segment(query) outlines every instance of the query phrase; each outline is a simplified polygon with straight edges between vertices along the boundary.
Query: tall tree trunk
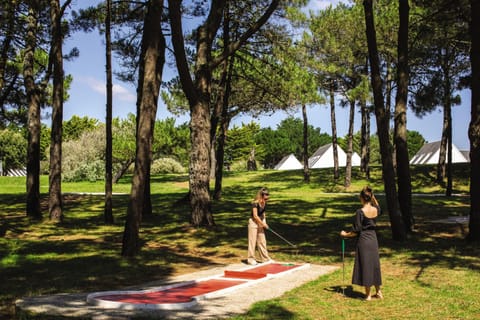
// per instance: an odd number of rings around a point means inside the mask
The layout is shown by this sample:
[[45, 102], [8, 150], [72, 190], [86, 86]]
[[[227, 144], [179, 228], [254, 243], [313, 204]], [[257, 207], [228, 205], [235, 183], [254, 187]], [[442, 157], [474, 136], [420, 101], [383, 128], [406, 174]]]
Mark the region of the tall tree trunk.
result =
[[469, 232], [467, 236], [468, 241], [480, 241], [480, 0], [470, 0], [471, 10], [470, 29], [471, 49], [470, 56], [472, 73], [471, 94], [471, 118], [468, 132], [470, 143], [470, 205], [469, 228]]
[[406, 235], [399, 209], [398, 201], [395, 184], [395, 176], [392, 155], [392, 147], [389, 140], [389, 119], [385, 110], [382, 89], [382, 81], [380, 73], [380, 63], [378, 53], [373, 11], [373, 7], [372, 0], [364, 0], [363, 4], [365, 12], [366, 32], [370, 64], [371, 68], [371, 82], [373, 91], [377, 129], [380, 144], [380, 148], [382, 163], [382, 171], [388, 210], [392, 232], [392, 236], [394, 240], [402, 241], [406, 239]]
[[399, 7], [400, 25], [398, 33], [398, 53], [397, 76], [397, 87], [394, 122], [395, 122], [394, 133], [394, 141], [395, 147], [398, 191], [400, 208], [406, 232], [411, 232], [414, 224], [414, 218], [412, 212], [411, 183], [411, 179], [407, 139], [407, 103], [409, 78], [408, 67], [408, 29], [409, 9], [408, 0], [399, 0]]
[[[153, 162], [153, 149], [152, 151], [154, 140], [154, 131], [156, 116], [158, 105], [158, 95], [157, 93], [155, 108], [155, 110], [152, 115], [151, 110], [147, 112], [150, 122], [150, 129], [151, 135], [148, 142], [149, 148], [149, 154], [146, 169], [146, 175], [144, 193], [144, 199], [142, 216], [151, 216], [153, 208], [151, 198], [151, 165]], [[160, 88], [163, 68], [165, 60], [165, 51], [166, 45], [164, 42], [159, 51], [159, 57], [161, 66], [160, 70], [158, 88], [154, 88], [160, 92]], [[141, 105], [139, 105], [139, 110], [141, 109]], [[162, 39], [164, 39], [163, 34], [162, 35]]]
[[355, 105], [355, 100], [351, 100], [350, 103], [349, 121], [349, 125], [347, 143], [346, 158], [345, 181], [344, 185], [347, 189], [351, 184], [352, 166], [353, 142], [354, 121]]
[[106, 122], [105, 126], [106, 134], [105, 167], [105, 196], [104, 219], [105, 223], [109, 224], [113, 224], [114, 220], [112, 210], [112, 149], [112, 113], [113, 105], [112, 82], [111, 43], [111, 0], [107, 0], [106, 3], [105, 38], [106, 46], [106, 91], [107, 95], [106, 108]]
[[[210, 135], [211, 131], [210, 112], [211, 83], [212, 77], [212, 71], [209, 64], [211, 60], [211, 50], [214, 33], [218, 30], [221, 14], [211, 21], [199, 27], [197, 31], [197, 56], [195, 68], [195, 90], [199, 93], [197, 101], [192, 105], [190, 110], [191, 118], [190, 124], [191, 136], [190, 165], [189, 185], [190, 189], [191, 224], [196, 227], [203, 226], [212, 226], [215, 224], [211, 210], [210, 193], [210, 152], [211, 144]], [[222, 3], [217, 5], [218, 12], [223, 12]]]
[[217, 136], [217, 132], [211, 141], [210, 156], [210, 179], [214, 179], [215, 177], [216, 169], [215, 171], [217, 159], [216, 158], [216, 154]]
[[37, 12], [39, 4], [33, 1], [29, 9], [27, 30], [26, 37], [26, 46], [25, 50], [23, 72], [25, 89], [27, 98], [28, 110], [28, 136], [27, 159], [27, 179], [26, 186], [27, 190], [26, 205], [26, 215], [37, 220], [42, 218], [40, 202], [40, 183], [39, 179], [40, 173], [40, 142], [41, 130], [40, 109], [41, 99], [39, 90], [37, 90], [34, 78], [34, 55], [36, 47], [36, 38]]
[[[218, 159], [217, 156], [218, 147], [217, 146], [219, 138], [217, 135], [219, 123], [223, 122], [222, 118], [223, 110], [228, 107], [228, 97], [226, 97], [227, 83], [229, 74], [229, 59], [227, 58], [221, 63], [222, 67], [219, 84], [216, 91], [217, 91], [216, 100], [214, 103], [214, 109], [211, 118], [211, 155], [210, 157], [211, 161], [210, 170], [211, 178], [215, 178], [219, 168], [223, 168], [223, 163], [217, 164]], [[230, 25], [229, 3], [227, 3], [223, 15], [223, 32], [224, 52], [226, 52], [230, 42]], [[220, 199], [221, 193], [221, 182], [218, 186], [215, 179], [215, 185], [213, 197], [216, 200]], [[219, 185], [220, 189], [216, 189]], [[223, 178], [223, 171], [221, 175]], [[222, 162], [223, 160], [223, 154], [222, 156]]]
[[64, 83], [63, 57], [62, 48], [63, 41], [62, 28], [62, 17], [59, 0], [50, 0], [50, 9], [52, 28], [51, 56], [53, 67], [53, 87], [52, 110], [52, 124], [51, 135], [50, 158], [49, 187], [49, 214], [52, 221], [62, 222], [63, 218], [63, 203], [61, 186], [62, 162], [63, 107]]
[[194, 73], [195, 77], [195, 83], [191, 78], [183, 42], [183, 33], [181, 23], [181, 1], [169, 0], [169, 10], [172, 33], [172, 40], [181, 82], [190, 106], [190, 133], [191, 141], [189, 181], [191, 216], [191, 222], [194, 227], [215, 225], [211, 211], [210, 192], [209, 186], [210, 182], [210, 164], [211, 128], [210, 109], [211, 83], [212, 71], [210, 66], [212, 45], [215, 34], [219, 27], [226, 2], [215, 1], [211, 2], [211, 12], [206, 22], [199, 27], [196, 32], [197, 54]]
[[391, 66], [387, 65], [386, 69], [387, 71], [386, 75], [385, 88], [386, 95], [385, 100], [385, 113], [388, 119], [392, 118], [391, 117], [392, 91], [392, 81], [393, 83], [392, 77], [392, 73]]
[[255, 147], [253, 146], [250, 151], [250, 153], [249, 157], [247, 161], [247, 171], [256, 171], [257, 169], [256, 158], [255, 151]]
[[[149, 156], [148, 165], [146, 169], [147, 171], [145, 182], [144, 195], [144, 199], [142, 216], [151, 216], [153, 208], [151, 198], [151, 165], [153, 161], [153, 154], [152, 150], [153, 142], [153, 136], [152, 136], [149, 143], [150, 147], [150, 151]], [[151, 129], [153, 132], [154, 128], [154, 124], [151, 125]]]
[[148, 190], [150, 167], [152, 142], [154, 133], [154, 126], [157, 109], [158, 98], [165, 58], [165, 41], [161, 27], [163, 4], [163, 0], [150, 0], [148, 4], [144, 22], [144, 29], [142, 39], [142, 45], [139, 74], [139, 79], [137, 103], [137, 123], [136, 156], [134, 173], [132, 179], [132, 185], [128, 207], [123, 237], [122, 256], [134, 256], [140, 251], [140, 242], [139, 231], [140, 225], [144, 211], [144, 203], [146, 191]]
[[310, 173], [308, 165], [308, 122], [306, 109], [306, 105], [304, 104], [302, 105], [303, 125], [303, 156], [302, 154], [303, 162], [304, 182], [309, 183], [310, 181]]
[[370, 168], [369, 164], [370, 152], [370, 111], [368, 108], [365, 100], [361, 100], [361, 140], [360, 144], [361, 152], [361, 168], [360, 166], [361, 171], [365, 173], [366, 180], [370, 180]]
[[218, 136], [216, 152], [216, 164], [215, 171], [216, 169], [215, 180], [214, 199], [217, 200], [221, 199], [222, 191], [222, 187], [224, 164], [225, 146], [226, 140], [226, 136], [230, 121], [226, 111], [222, 116], [221, 121], [220, 131]]
[[447, 153], [446, 170], [447, 182], [446, 189], [446, 193], [445, 191], [446, 196], [451, 196], [453, 187], [452, 182], [452, 118], [451, 111], [452, 105], [451, 107], [450, 99], [448, 99], [449, 103], [448, 102], [448, 106], [445, 110], [447, 119], [448, 119], [446, 131], [447, 137]]
[[224, 164], [225, 146], [226, 140], [226, 136], [230, 122], [231, 118], [228, 113], [229, 99], [231, 92], [231, 86], [233, 70], [234, 61], [234, 57], [232, 55], [228, 60], [228, 65], [225, 82], [225, 91], [223, 94], [223, 98], [221, 115], [220, 120], [220, 130], [217, 141], [217, 145], [215, 157], [216, 161], [215, 170], [215, 184], [213, 198], [217, 200], [221, 199], [222, 191], [222, 187]]
[[[369, 164], [370, 158], [370, 114], [371, 110], [367, 107], [367, 103], [366, 98], [362, 98], [360, 102], [361, 108], [361, 171], [365, 173], [366, 180], [370, 180], [370, 162]], [[368, 77], [368, 55], [365, 62], [365, 69], [364, 74]]]
[[[361, 171], [365, 173], [366, 180], [370, 180], [370, 164], [369, 166], [370, 157], [370, 110], [367, 106], [366, 98], [362, 98], [360, 101], [361, 111], [361, 165]], [[366, 59], [365, 64], [364, 74], [368, 77], [368, 56], [364, 59]]]
[[[210, 190], [209, 186], [210, 182], [210, 130], [211, 130], [209, 101], [210, 91], [209, 87], [211, 79], [207, 72], [201, 71], [198, 75], [200, 91], [208, 96], [203, 96], [199, 98], [198, 102], [191, 110], [191, 119], [190, 123], [191, 137], [190, 164], [189, 184], [190, 188], [191, 223], [196, 227], [203, 226], [214, 226], [214, 220], [211, 210], [210, 195]], [[201, 69], [208, 68], [204, 65]]]
[[[391, 65], [388, 61], [387, 63], [386, 72], [385, 90], [386, 94], [385, 101], [385, 114], [386, 118], [391, 119], [392, 108], [391, 103], [392, 105], [392, 85], [393, 85]], [[396, 151], [395, 146], [393, 143], [392, 152], [392, 162], [394, 170], [394, 172], [397, 166], [396, 161]], [[390, 135], [390, 127], [389, 129], [389, 137]]]
[[[217, 90], [216, 102], [214, 102], [214, 106], [211, 117], [211, 126], [210, 141], [211, 145], [210, 166], [210, 178], [215, 178], [217, 165], [217, 161], [216, 152], [219, 148], [216, 148], [219, 139], [217, 135], [218, 131], [218, 127], [222, 120], [222, 115], [224, 108], [228, 108], [228, 105], [224, 107], [224, 103], [229, 100], [227, 99], [225, 102], [225, 88], [227, 80], [228, 72], [228, 61], [224, 61], [219, 83]], [[216, 194], [216, 188], [213, 194]]]
[[448, 128], [448, 118], [447, 109], [446, 111], [447, 106], [445, 105], [444, 104], [443, 122], [442, 133], [439, 152], [439, 158], [437, 166], [437, 181], [439, 184], [443, 184], [444, 182], [446, 167], [446, 157], [448, 140], [448, 136], [447, 132]]
[[330, 96], [330, 115], [331, 119], [332, 139], [333, 156], [334, 162], [334, 180], [338, 180], [339, 178], [339, 166], [338, 159], [337, 136], [336, 119], [335, 112], [335, 100], [334, 96], [335, 92], [335, 81], [332, 79], [330, 82], [329, 90]]
[[451, 116], [452, 100], [451, 98], [452, 94], [452, 85], [450, 79], [451, 70], [448, 62], [450, 54], [448, 48], [442, 58], [442, 71], [444, 75], [444, 87], [443, 92], [444, 96], [443, 99], [444, 113], [442, 133], [439, 162], [437, 169], [437, 179], [439, 183], [443, 183], [445, 176], [447, 176], [447, 180], [446, 195], [451, 195], [451, 170], [449, 161], [451, 161], [451, 143], [452, 131], [451, 126], [452, 120]]
[[0, 106], [4, 106], [5, 96], [7, 95], [3, 94], [4, 90], [5, 79], [8, 57], [14, 37], [15, 33], [15, 14], [18, 4], [16, 0], [6, 2], [4, 6], [5, 10], [4, 16], [5, 22], [4, 21], [5, 26], [3, 30], [4, 34], [3, 36], [3, 40], [0, 46], [1, 50], [0, 55], [0, 93], [3, 93], [0, 96]]

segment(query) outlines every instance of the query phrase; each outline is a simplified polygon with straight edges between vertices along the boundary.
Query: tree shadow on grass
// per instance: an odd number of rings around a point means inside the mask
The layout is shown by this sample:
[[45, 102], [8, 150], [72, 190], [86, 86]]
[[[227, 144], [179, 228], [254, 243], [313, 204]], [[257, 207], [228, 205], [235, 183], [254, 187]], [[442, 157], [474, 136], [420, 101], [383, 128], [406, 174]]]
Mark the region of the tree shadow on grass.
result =
[[[160, 204], [158, 213], [145, 218], [141, 228], [141, 239], [143, 248], [137, 257], [128, 259], [121, 257], [122, 234], [128, 196], [116, 196], [114, 200], [115, 224], [106, 226], [103, 222], [103, 197], [92, 195], [65, 195], [64, 221], [60, 223], [50, 223], [46, 217], [43, 221], [34, 221], [25, 216], [24, 201], [23, 196], [5, 196], [5, 205], [1, 213], [2, 225], [7, 225], [4, 237], [0, 238], [0, 259], [2, 272], [0, 272], [0, 319], [5, 312], [9, 314], [15, 299], [26, 296], [51, 294], [69, 292], [86, 292], [110, 290], [134, 286], [153, 281], [168, 281], [177, 270], [177, 265], [187, 265], [194, 269], [214, 264], [215, 257], [194, 254], [182, 243], [176, 243], [175, 239], [185, 237], [185, 233], [181, 229], [183, 218], [174, 210], [168, 210], [172, 207], [171, 199], [182, 196], [177, 193], [154, 196], [153, 200]], [[159, 238], [158, 242], [151, 241]], [[0, 195], [0, 202], [4, 196]], [[175, 240], [170, 242], [169, 237]]]
[[468, 214], [469, 204], [464, 197], [438, 197], [418, 196], [413, 199], [414, 214], [416, 222], [414, 232], [408, 234], [407, 241], [401, 242], [392, 240], [388, 217], [384, 218], [377, 231], [382, 257], [386, 258], [395, 257], [398, 252], [403, 252], [409, 254], [409, 259], [405, 262], [410, 266], [418, 268], [419, 276], [427, 267], [436, 266], [448, 269], [463, 268], [480, 271], [480, 250], [478, 245], [468, 243], [465, 239], [467, 226], [457, 223], [441, 223], [435, 221], [454, 216], [464, 216]]
[[275, 301], [277, 300], [270, 300], [272, 301], [267, 301], [255, 303], [246, 315], [245, 315], [247, 319], [249, 315], [254, 315], [255, 318], [272, 320], [282, 319], [283, 320], [294, 319], [296, 318], [295, 314], [288, 310], [280, 306]]

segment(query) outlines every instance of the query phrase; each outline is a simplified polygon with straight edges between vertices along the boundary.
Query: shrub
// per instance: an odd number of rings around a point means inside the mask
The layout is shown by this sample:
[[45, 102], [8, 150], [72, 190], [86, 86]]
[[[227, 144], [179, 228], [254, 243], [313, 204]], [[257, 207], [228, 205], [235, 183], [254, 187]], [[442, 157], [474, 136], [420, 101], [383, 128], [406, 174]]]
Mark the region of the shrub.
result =
[[100, 128], [94, 131], [88, 131], [83, 133], [78, 140], [75, 140], [64, 142], [62, 146], [62, 173], [64, 181], [79, 181], [83, 180], [94, 181], [104, 179], [105, 171], [104, 157], [105, 149], [105, 139], [103, 129]]
[[183, 173], [186, 171], [184, 167], [177, 161], [176, 160], [171, 158], [166, 157], [164, 158], [155, 159], [151, 166], [151, 173], [152, 175], [156, 174], [167, 173]]
[[3, 171], [6, 172], [10, 169], [15, 169], [24, 168], [26, 165], [27, 141], [24, 137], [20, 132], [8, 129], [3, 129], [5, 130], [0, 130], [0, 161], [2, 161]]
[[103, 160], [97, 160], [90, 162], [86, 163], [86, 162], [80, 164], [72, 170], [69, 170], [63, 173], [63, 180], [71, 182], [82, 181], [87, 181], [94, 182], [98, 180], [103, 180], [105, 173], [105, 164]]

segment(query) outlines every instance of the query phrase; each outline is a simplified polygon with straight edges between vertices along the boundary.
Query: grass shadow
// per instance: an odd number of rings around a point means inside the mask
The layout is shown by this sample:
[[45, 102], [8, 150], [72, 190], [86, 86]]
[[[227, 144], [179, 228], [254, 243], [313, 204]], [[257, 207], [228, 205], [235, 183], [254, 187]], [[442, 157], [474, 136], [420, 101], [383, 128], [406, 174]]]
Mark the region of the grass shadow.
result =
[[350, 285], [344, 285], [340, 286], [331, 286], [324, 289], [328, 292], [340, 294], [347, 298], [354, 299], [363, 299], [365, 298], [365, 294], [354, 289], [354, 287]]
[[245, 316], [248, 318], [250, 315], [254, 315], [256, 319], [281, 319], [283, 320], [296, 319], [296, 315], [287, 309], [282, 307], [275, 303], [274, 299], [273, 302], [271, 301], [255, 303], [252, 307], [249, 312], [247, 312]]

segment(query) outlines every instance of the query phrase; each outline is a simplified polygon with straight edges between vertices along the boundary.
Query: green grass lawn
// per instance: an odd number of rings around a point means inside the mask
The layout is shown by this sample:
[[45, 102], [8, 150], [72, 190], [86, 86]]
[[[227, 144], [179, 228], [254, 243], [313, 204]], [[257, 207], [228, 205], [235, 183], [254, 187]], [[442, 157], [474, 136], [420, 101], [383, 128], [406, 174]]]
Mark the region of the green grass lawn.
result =
[[[463, 239], [468, 227], [460, 224], [441, 224], [433, 221], [452, 216], [463, 216], [469, 214], [468, 181], [467, 166], [454, 167], [454, 197], [443, 197], [443, 188], [435, 183], [434, 167], [412, 167], [413, 209], [416, 221], [416, 231], [403, 243], [392, 241], [388, 215], [380, 216], [378, 230], [384, 285], [385, 300], [366, 302], [362, 300], [363, 288], [350, 285], [354, 254], [354, 241], [347, 241], [345, 260], [345, 280], [342, 267], [340, 230], [349, 227], [355, 210], [358, 206], [358, 192], [367, 183], [376, 190], [380, 203], [386, 209], [380, 170], [373, 167], [371, 180], [367, 182], [360, 173], [354, 170], [351, 188], [342, 187], [343, 180], [333, 181], [331, 170], [314, 170], [310, 184], [304, 184], [302, 171], [287, 171], [229, 172], [225, 174], [222, 200], [212, 203], [216, 227], [211, 229], [194, 229], [189, 226], [189, 206], [185, 200], [188, 190], [188, 177], [184, 175], [155, 176], [152, 180], [153, 215], [144, 217], [141, 228], [142, 251], [135, 259], [120, 258], [122, 234], [130, 186], [128, 176], [114, 186], [114, 226], [103, 225], [103, 196], [89, 193], [103, 192], [103, 183], [63, 183], [65, 222], [57, 225], [46, 220], [38, 224], [25, 217], [25, 178], [0, 177], [1, 224], [8, 229], [0, 239], [0, 319], [47, 319], [43, 317], [15, 313], [13, 302], [20, 297], [67, 292], [88, 292], [118, 289], [221, 264], [237, 263], [246, 257], [246, 226], [250, 211], [250, 201], [260, 186], [268, 186], [272, 197], [267, 211], [269, 226], [299, 247], [294, 249], [273, 235], [268, 234], [268, 243], [273, 259], [280, 261], [295, 261], [340, 266], [339, 270], [293, 290], [277, 299], [255, 304], [248, 313], [237, 319], [480, 319], [480, 251], [477, 244], [467, 244]], [[42, 176], [43, 213], [47, 216], [46, 189], [48, 178]]]

